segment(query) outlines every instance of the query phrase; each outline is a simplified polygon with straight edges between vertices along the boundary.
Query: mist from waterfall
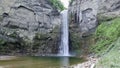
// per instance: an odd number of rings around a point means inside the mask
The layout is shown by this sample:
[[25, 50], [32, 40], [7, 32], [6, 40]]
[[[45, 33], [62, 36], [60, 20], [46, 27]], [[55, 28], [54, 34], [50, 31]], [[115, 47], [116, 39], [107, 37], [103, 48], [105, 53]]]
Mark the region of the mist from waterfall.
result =
[[61, 56], [69, 56], [69, 35], [68, 22], [68, 10], [63, 10], [61, 13], [61, 18], [62, 16], [61, 20], [62, 18], [61, 31], [61, 40], [60, 51], [59, 51]]

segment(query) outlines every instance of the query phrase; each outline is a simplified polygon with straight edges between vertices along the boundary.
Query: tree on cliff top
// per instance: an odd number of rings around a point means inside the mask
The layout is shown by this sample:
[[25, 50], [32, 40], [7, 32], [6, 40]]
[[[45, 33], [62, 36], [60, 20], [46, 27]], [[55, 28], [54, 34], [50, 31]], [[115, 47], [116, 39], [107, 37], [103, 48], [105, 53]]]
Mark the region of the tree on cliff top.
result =
[[50, 0], [50, 1], [55, 8], [61, 11], [65, 9], [64, 5], [63, 4], [60, 0]]

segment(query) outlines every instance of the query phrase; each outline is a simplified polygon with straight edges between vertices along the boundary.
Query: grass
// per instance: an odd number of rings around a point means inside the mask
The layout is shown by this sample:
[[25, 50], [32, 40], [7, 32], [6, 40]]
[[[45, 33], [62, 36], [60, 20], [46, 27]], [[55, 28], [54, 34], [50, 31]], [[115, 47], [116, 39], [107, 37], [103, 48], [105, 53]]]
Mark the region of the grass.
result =
[[91, 51], [97, 54], [98, 55], [102, 55], [107, 51], [105, 50], [109, 50], [109, 48], [111, 48], [110, 44], [118, 39], [119, 36], [120, 38], [120, 18], [116, 18], [110, 21], [102, 22], [103, 23], [99, 25], [96, 31], [95, 35], [97, 42], [94, 46], [91, 47]]
[[96, 68], [120, 68], [120, 38], [115, 42], [110, 45], [111, 46], [115, 45], [114, 46], [107, 54], [106, 54], [102, 57], [101, 58], [101, 59], [97, 65], [96, 64]]
[[101, 59], [97, 64], [95, 68], [120, 68], [120, 19], [119, 17], [117, 18], [112, 19], [114, 18], [111, 19], [111, 17], [109, 21], [107, 17], [107, 20], [103, 19], [105, 20], [100, 21], [101, 24], [99, 25], [95, 33], [95, 36], [96, 44], [91, 47], [91, 52], [95, 53], [96, 55], [101, 57]]

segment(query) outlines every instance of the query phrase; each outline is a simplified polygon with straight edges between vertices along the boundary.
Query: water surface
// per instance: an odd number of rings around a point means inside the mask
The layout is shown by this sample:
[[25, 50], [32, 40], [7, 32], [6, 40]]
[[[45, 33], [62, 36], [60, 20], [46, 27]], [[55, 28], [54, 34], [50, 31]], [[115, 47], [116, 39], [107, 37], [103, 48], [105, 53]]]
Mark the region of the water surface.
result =
[[0, 60], [0, 66], [7, 68], [54, 68], [67, 67], [73, 65], [78, 64], [84, 61], [84, 59], [77, 57], [18, 57], [18, 58], [11, 60]]

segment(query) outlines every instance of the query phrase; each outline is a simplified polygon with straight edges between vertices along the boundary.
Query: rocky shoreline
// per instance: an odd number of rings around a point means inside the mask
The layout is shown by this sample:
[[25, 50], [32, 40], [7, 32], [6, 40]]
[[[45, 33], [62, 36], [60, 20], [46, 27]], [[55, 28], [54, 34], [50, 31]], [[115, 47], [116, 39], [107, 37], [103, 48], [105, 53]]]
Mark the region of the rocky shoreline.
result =
[[[87, 61], [84, 62], [79, 64], [73, 65], [69, 67], [62, 67], [65, 68], [94, 68], [96, 64], [96, 62], [97, 64], [100, 59], [100, 58], [95, 57], [91, 56], [90, 57], [86, 57]], [[15, 56], [0, 56], [0, 60], [12, 60], [18, 58]], [[2, 66], [0, 66], [0, 68], [5, 68]]]
[[86, 58], [88, 60], [84, 62], [76, 65], [71, 66], [70, 68], [94, 68], [96, 64], [97, 63], [99, 63], [97, 62], [101, 59], [96, 57], [91, 56]]

